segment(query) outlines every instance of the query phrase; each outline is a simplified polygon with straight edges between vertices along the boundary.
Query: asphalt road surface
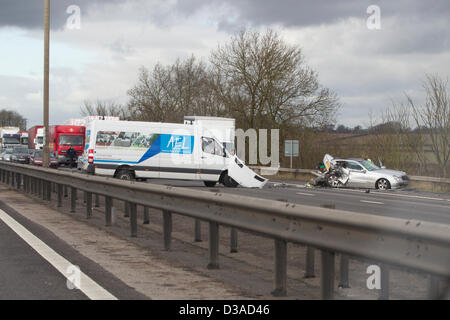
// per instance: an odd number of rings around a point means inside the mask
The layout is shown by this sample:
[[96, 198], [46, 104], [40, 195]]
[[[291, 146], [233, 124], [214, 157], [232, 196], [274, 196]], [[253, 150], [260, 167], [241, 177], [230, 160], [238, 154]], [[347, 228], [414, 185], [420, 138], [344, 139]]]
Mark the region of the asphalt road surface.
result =
[[[67, 244], [43, 228], [20, 215], [0, 201], [0, 300], [76, 300], [125, 298], [130, 299], [147, 299], [145, 297], [127, 286], [108, 272], [90, 260], [81, 255]], [[75, 265], [80, 269], [81, 290], [68, 285], [68, 279], [75, 280]], [[68, 257], [67, 261], [64, 257]]]

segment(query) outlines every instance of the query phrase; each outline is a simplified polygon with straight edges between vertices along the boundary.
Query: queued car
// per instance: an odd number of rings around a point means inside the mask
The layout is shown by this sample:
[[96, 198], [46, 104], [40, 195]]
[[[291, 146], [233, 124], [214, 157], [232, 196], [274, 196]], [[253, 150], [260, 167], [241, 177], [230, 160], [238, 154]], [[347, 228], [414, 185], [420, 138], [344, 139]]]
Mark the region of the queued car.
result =
[[[330, 162], [333, 167], [343, 168], [348, 175], [344, 180], [336, 174], [332, 174], [327, 177], [327, 184], [333, 187], [338, 187], [342, 186], [354, 188], [373, 188], [381, 190], [394, 189], [407, 186], [409, 182], [409, 178], [405, 172], [401, 171], [387, 169], [384, 167], [379, 167], [369, 160], [358, 158], [345, 159], [339, 158], [333, 158]], [[343, 180], [346, 183], [342, 184]]]
[[0, 156], [1, 158], [1, 160], [7, 161], [11, 161], [11, 157], [13, 153], [13, 149], [11, 148], [6, 148], [5, 150], [4, 148]]
[[29, 163], [29, 157], [28, 148], [23, 146], [19, 147], [14, 147], [11, 156], [11, 161], [14, 162], [18, 163], [27, 164]]
[[[30, 155], [30, 162], [28, 163], [38, 166], [42, 166], [43, 162], [43, 150], [33, 150], [33, 151]], [[50, 153], [50, 164], [49, 162], [50, 167], [58, 168], [58, 163], [57, 159], [53, 153]]]

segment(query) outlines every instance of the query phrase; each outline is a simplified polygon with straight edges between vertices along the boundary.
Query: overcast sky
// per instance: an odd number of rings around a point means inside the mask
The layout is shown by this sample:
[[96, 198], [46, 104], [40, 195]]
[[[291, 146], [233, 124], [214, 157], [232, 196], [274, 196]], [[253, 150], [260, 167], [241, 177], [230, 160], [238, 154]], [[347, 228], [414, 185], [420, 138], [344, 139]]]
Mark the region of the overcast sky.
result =
[[[79, 109], [84, 100], [102, 99], [126, 103], [128, 89], [136, 82], [138, 70], [141, 65], [151, 68], [158, 62], [165, 64], [173, 63], [177, 58], [185, 58], [193, 54], [207, 61], [212, 50], [229, 40], [230, 36], [244, 28], [265, 29], [272, 28], [278, 31], [287, 42], [301, 47], [309, 65], [318, 72], [322, 84], [338, 93], [343, 105], [337, 122], [350, 126], [368, 126], [370, 112], [376, 119], [392, 100], [401, 101], [406, 92], [419, 101], [423, 99], [422, 81], [427, 73], [450, 77], [450, 33], [449, 28], [450, 0], [370, 0], [315, 0], [142, 0], [52, 0], [50, 124], [64, 123], [66, 119], [80, 116]], [[42, 123], [43, 49], [43, 0], [0, 0], [0, 107], [17, 111], [27, 118], [30, 126]], [[366, 12], [370, 5], [378, 5], [381, 15], [381, 30], [372, 30], [367, 27], [367, 21], [372, 16]], [[67, 22], [73, 13], [66, 10], [74, 4], [81, 9], [81, 29], [68, 29]]]

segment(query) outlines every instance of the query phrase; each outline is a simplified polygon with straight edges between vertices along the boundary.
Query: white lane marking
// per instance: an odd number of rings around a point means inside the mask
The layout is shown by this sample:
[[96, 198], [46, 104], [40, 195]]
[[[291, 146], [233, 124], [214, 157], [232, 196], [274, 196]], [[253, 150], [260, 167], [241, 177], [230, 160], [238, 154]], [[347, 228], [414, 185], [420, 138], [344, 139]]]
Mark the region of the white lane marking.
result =
[[296, 194], [301, 195], [312, 196], [316, 196], [313, 194], [306, 193], [298, 192]]
[[380, 204], [380, 205], [385, 203], [381, 202], [373, 201], [364, 200], [360, 200], [360, 202], [374, 204]]
[[[74, 265], [57, 253], [10, 216], [2, 210], [0, 210], [0, 219], [17, 234], [40, 255], [58, 270], [62, 274], [67, 278], [69, 277], [66, 273], [69, 267]], [[118, 299], [81, 271], [80, 276], [80, 290], [88, 297], [92, 300], [116, 300]]]

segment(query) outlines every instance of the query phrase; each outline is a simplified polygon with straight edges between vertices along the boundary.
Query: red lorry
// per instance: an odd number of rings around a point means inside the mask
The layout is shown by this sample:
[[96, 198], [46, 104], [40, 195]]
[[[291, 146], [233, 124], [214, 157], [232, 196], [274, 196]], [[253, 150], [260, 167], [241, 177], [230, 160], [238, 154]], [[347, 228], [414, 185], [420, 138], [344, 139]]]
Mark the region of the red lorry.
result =
[[70, 163], [70, 159], [67, 155], [67, 150], [71, 147], [75, 150], [77, 157], [81, 155], [84, 150], [85, 138], [85, 134], [86, 130], [84, 126], [60, 125], [53, 125], [55, 126], [50, 126], [49, 145], [50, 152], [53, 152], [58, 161], [59, 164], [66, 164], [66, 165]]
[[[40, 142], [36, 140], [37, 138], [38, 129], [40, 129], [44, 127], [40, 125], [36, 126], [34, 126], [29, 129], [28, 132], [28, 149], [42, 149], [38, 147], [36, 147], [36, 143], [38, 143]], [[40, 141], [41, 146], [43, 142], [44, 141]]]

